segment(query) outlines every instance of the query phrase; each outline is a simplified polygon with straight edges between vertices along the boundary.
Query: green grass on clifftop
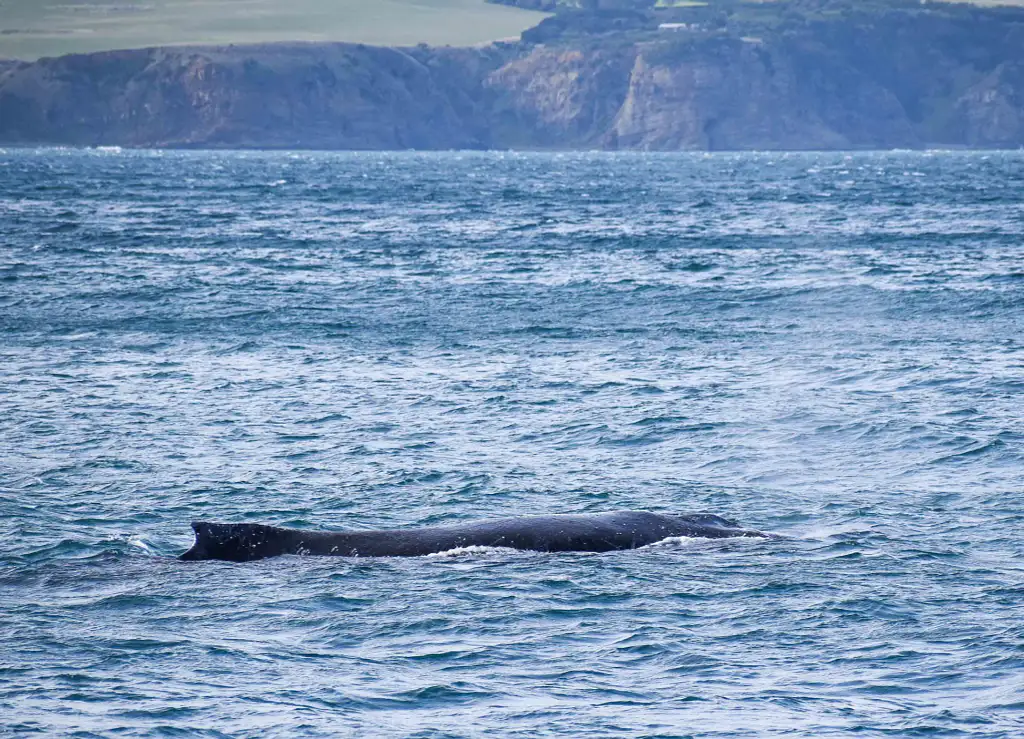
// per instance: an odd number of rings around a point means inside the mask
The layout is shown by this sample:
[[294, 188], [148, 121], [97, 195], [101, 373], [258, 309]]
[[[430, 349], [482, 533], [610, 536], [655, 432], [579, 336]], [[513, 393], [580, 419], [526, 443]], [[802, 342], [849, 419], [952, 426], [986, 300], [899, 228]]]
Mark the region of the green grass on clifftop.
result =
[[343, 41], [382, 45], [414, 45], [421, 42], [436, 45], [471, 45], [512, 37], [543, 19], [545, 14], [474, 0], [0, 0], [0, 58], [30, 59], [72, 53], [162, 45], [250, 43], [280, 41]]

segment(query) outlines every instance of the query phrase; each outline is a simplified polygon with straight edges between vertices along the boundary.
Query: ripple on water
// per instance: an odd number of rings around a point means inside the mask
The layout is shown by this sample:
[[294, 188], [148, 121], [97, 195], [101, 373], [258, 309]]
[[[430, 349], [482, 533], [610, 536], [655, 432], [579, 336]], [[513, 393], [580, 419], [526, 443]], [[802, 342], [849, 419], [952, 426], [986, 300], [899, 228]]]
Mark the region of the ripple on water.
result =
[[[274, 153], [0, 150], [0, 589], [0, 713], [10, 734], [280, 736], [954, 736], [1001, 739], [1021, 734], [1022, 487], [1021, 194], [1024, 157], [1014, 153], [713, 154]], [[283, 558], [241, 565], [174, 561], [190, 543], [189, 519], [206, 518], [337, 529], [442, 524], [497, 515], [618, 509], [715, 512], [783, 537], [772, 541], [672, 539], [629, 553], [551, 555], [472, 546], [413, 560]]]

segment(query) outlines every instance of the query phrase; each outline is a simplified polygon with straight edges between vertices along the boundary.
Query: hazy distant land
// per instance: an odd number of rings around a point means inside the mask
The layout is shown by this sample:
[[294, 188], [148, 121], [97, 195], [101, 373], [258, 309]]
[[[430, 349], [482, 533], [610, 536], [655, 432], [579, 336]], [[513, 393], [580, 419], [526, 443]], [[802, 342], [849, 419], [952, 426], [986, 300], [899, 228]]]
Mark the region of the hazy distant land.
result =
[[471, 45], [512, 37], [546, 17], [540, 12], [471, 0], [0, 0], [0, 57], [28, 60], [71, 53], [184, 44], [220, 45], [280, 41], [344, 41], [386, 46], [426, 44], [437, 45]]
[[[570, 7], [548, 0], [504, 0], [521, 7], [486, 5], [476, 0], [344, 0], [354, 20], [342, 31], [328, 22], [328, 0], [297, 0], [270, 11], [269, 0], [198, 0], [185, 15], [171, 0], [149, 0], [151, 10], [119, 10], [124, 50], [0, 64], [0, 144], [215, 148], [450, 149], [830, 150], [910, 148], [1016, 148], [1024, 146], [1024, 9], [902, 0], [721, 0], [656, 5], [655, 0], [579, 0], [587, 7]], [[65, 2], [58, 13], [88, 16], [91, 5]], [[178, 20], [158, 24], [164, 37], [149, 36], [157, 9]], [[228, 7], [247, 10], [217, 25], [213, 17]], [[350, 43], [311, 43], [310, 27], [323, 39], [348, 38]], [[316, 6], [325, 20], [316, 24], [300, 10]], [[508, 35], [513, 39], [499, 44], [470, 43]], [[28, 41], [31, 37], [8, 34], [2, 39]]]

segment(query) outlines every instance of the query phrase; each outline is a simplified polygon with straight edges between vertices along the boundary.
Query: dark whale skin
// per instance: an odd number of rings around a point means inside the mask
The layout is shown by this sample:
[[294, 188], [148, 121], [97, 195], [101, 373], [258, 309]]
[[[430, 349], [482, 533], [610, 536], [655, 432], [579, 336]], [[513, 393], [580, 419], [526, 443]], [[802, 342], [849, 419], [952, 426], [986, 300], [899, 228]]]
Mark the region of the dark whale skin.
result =
[[638, 548], [672, 537], [770, 537], [761, 532], [740, 528], [736, 523], [712, 514], [673, 515], [636, 511], [621, 511], [596, 514], [529, 516], [424, 528], [329, 532], [282, 528], [261, 524], [192, 522], [196, 543], [178, 558], [184, 560], [218, 560], [245, 562], [287, 554], [360, 557], [398, 557], [421, 556], [468, 546], [504, 547], [545, 552], [602, 552]]

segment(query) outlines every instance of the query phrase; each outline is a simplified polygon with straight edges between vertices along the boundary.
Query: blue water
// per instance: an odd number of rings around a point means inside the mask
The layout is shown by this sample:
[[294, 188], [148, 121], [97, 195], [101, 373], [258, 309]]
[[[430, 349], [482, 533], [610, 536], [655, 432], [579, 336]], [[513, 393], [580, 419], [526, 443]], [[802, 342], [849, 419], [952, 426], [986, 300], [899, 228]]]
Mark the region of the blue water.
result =
[[[676, 737], [857, 736], [1020, 737], [1024, 722], [1024, 153], [742, 154], [298, 154], [11, 150], [0, 157], [0, 733], [94, 736]], [[247, 564], [180, 563], [194, 517], [320, 528], [414, 526], [506, 515], [629, 509], [714, 512], [787, 537], [780, 540], [678, 540], [624, 553], [551, 555], [486, 549], [409, 559], [280, 558]]]

